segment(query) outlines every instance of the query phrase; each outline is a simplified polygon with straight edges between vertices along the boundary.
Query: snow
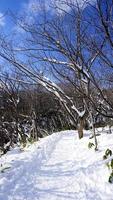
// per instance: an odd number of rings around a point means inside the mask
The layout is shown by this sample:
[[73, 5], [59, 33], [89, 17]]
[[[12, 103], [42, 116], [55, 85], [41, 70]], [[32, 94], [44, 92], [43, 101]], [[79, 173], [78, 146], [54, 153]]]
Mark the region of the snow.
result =
[[45, 58], [42, 60], [47, 61], [51, 63], [58, 64], [60, 64], [65, 65], [69, 67], [74, 71], [76, 71], [76, 68], [79, 72], [80, 70], [84, 76], [85, 75], [86, 78], [89, 79], [90, 79], [89, 72], [88, 74], [87, 70], [83, 69], [83, 67], [82, 66], [77, 64], [78, 63], [70, 63], [57, 60], [52, 58], [53, 59], [49, 58]]
[[83, 117], [86, 111], [84, 110], [80, 112], [79, 112], [77, 108], [73, 105], [71, 108], [74, 110], [75, 110], [79, 117]]
[[0, 200], [113, 200], [113, 184], [108, 183], [108, 179], [110, 172], [106, 165], [106, 161], [102, 159], [107, 148], [113, 150], [112, 134], [106, 134], [106, 132], [102, 132], [102, 128], [97, 131], [102, 134], [98, 137], [99, 149], [96, 153], [93, 148], [88, 150], [88, 145], [89, 141], [93, 143], [93, 139], [89, 140], [90, 131], [85, 131], [85, 137], [79, 141], [76, 131], [64, 131], [52, 134], [41, 140], [22, 150], [21, 151], [19, 147], [12, 150], [0, 158]]

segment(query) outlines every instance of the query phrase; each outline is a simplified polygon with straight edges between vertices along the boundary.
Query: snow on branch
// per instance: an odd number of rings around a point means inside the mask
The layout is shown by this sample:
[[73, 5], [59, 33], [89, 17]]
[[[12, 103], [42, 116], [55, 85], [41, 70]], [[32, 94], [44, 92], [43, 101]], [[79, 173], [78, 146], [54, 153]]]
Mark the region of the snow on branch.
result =
[[[49, 79], [45, 77], [41, 74], [37, 73], [37, 74], [32, 71], [25, 65], [20, 63], [16, 60], [6, 56], [7, 55], [5, 55], [1, 53], [0, 52], [0, 56], [9, 62], [21, 71], [23, 72], [30, 78], [35, 82], [37, 83], [37, 82], [45, 88], [56, 96], [65, 108], [72, 118], [74, 118], [73, 115], [72, 110], [74, 110], [78, 116], [83, 116], [83, 112], [79, 112], [79, 111], [74, 104], [74, 103], [71, 98], [67, 96], [61, 88], [50, 80], [47, 80]], [[67, 64], [73, 67], [74, 70], [74, 65], [72, 64]], [[58, 62], [56, 61], [54, 60], [54, 62]], [[70, 104], [70, 106], [67, 105]], [[65, 64], [64, 61], [63, 63]], [[85, 111], [84, 112], [85, 114]]]
[[69, 67], [73, 70], [75, 71], [76, 70], [80, 71], [83, 75], [86, 75], [84, 76], [88, 79], [90, 79], [90, 77], [87, 71], [88, 70], [82, 69], [84, 68], [76, 63], [70, 63], [61, 61], [54, 59], [49, 58], [45, 58], [42, 60], [47, 61], [51, 63], [61, 65], [65, 65]]

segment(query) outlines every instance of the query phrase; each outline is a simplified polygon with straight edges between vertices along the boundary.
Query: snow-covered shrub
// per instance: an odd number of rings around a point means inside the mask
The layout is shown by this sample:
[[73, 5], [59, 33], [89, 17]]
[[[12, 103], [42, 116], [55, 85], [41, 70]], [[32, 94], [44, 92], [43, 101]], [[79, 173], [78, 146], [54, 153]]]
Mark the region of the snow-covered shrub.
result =
[[10, 166], [6, 166], [2, 164], [0, 166], [0, 172], [3, 173], [7, 170], [11, 168]]
[[111, 173], [108, 180], [110, 183], [113, 183], [113, 158], [110, 162], [109, 167], [110, 165]]
[[109, 181], [108, 179], [109, 183], [113, 183], [113, 169], [109, 177]]
[[88, 148], [91, 149], [94, 145], [95, 147], [94, 143], [90, 142], [88, 144]]
[[104, 153], [103, 159], [107, 159], [108, 157], [112, 155], [112, 151], [109, 149], [108, 148], [105, 152], [105, 155]]
[[11, 148], [9, 147], [13, 145], [12, 144], [16, 141], [15, 128], [14, 129], [15, 125], [15, 124], [10, 122], [9, 124], [9, 122], [1, 121], [0, 124], [0, 147], [2, 154], [4, 154]]
[[[113, 159], [112, 159], [106, 163], [107, 166], [110, 171], [110, 174], [108, 180], [109, 183], [113, 183]], [[112, 157], [112, 150], [108, 149], [105, 151], [105, 153], [103, 157], [104, 160], [110, 157], [111, 155]]]

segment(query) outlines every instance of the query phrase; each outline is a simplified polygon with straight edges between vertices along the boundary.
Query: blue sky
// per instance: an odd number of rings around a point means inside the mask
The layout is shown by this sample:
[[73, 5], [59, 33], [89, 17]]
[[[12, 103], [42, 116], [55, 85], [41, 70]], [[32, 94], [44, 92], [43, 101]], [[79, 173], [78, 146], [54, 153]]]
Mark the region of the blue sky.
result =
[[25, 2], [26, 2], [27, 4], [28, 0], [0, 0], [0, 12], [5, 12], [7, 9], [11, 9], [13, 11], [19, 11], [17, 10], [21, 9], [22, 4]]
[[[8, 14], [7, 16], [7, 11], [13, 11], [11, 12], [17, 15], [15, 16], [18, 16], [22, 14], [22, 13], [26, 13], [26, 17], [31, 17], [33, 13], [39, 12], [40, 8], [39, 5], [39, 1], [42, 5], [42, 3], [44, 0], [41, 1], [42, 0], [0, 0], [0, 29], [5, 30], [5, 32], [7, 32], [9, 28], [9, 31], [11, 31], [13, 27], [14, 26], [16, 25], [12, 24], [11, 20], [9, 16]], [[46, 4], [51, 0], [45, 0]]]
[[[32, 17], [30, 16], [34, 13], [35, 15], [36, 13], [40, 14], [40, 5], [44, 3], [46, 10], [50, 12], [53, 12], [50, 6], [53, 2], [53, 5], [57, 5], [57, 6], [66, 10], [70, 9], [69, 8], [66, 4], [60, 2], [65, 2], [61, 0], [0, 0], [0, 27], [5, 27], [6, 29], [11, 26], [9, 19], [9, 17], [5, 15], [6, 16], [2, 16], [7, 12], [5, 11], [10, 10], [15, 13], [17, 14], [15, 15], [23, 14], [21, 13], [25, 12], [27, 17]], [[83, 0], [78, 0], [79, 4], [79, 6], [82, 2], [83, 4]], [[76, 0], [75, 0], [70, 0], [74, 2], [76, 2]], [[89, 0], [91, 2], [95, 0]]]
[[[25, 19], [26, 17], [28, 22], [28, 20], [32, 20], [32, 16], [35, 15], [37, 16], [38, 14], [40, 17], [41, 8], [40, 10], [40, 5], [42, 5], [44, 1], [45, 2], [44, 6], [45, 4], [46, 11], [50, 13], [55, 11], [58, 12], [55, 10], [53, 11], [51, 7], [50, 8], [50, 3], [51, 1], [61, 8], [66, 9], [64, 10], [69, 11], [69, 7], [65, 5], [60, 3], [62, 1], [64, 2], [65, 0], [0, 0], [0, 32], [1, 30], [5, 31], [5, 33], [13, 39], [14, 44], [17, 45], [15, 42], [14, 37], [15, 36], [10, 33], [14, 30], [17, 34], [16, 35], [15, 33], [17, 44], [19, 41], [19, 45], [21, 46], [21, 42], [24, 37], [24, 35], [21, 28], [21, 31], [18, 26], [12, 22], [11, 18], [7, 15], [3, 15], [5, 14], [7, 10], [11, 10], [17, 16], [21, 15], [21, 14], [25, 13]], [[78, 0], [80, 4], [84, 0]], [[94, 2], [96, 0], [89, 0], [90, 2]], [[76, 2], [76, 0], [72, 0], [74, 2]], [[18, 39], [17, 41], [17, 36], [18, 34]], [[39, 17], [38, 18], [39, 20]]]
[[0, 0], [0, 28], [6, 30], [6, 32], [9, 28], [9, 31], [12, 27], [11, 21], [9, 20], [9, 16], [6, 15], [8, 10], [10, 10], [15, 13], [19, 13], [23, 8], [23, 6], [26, 2], [27, 5], [29, 0]]

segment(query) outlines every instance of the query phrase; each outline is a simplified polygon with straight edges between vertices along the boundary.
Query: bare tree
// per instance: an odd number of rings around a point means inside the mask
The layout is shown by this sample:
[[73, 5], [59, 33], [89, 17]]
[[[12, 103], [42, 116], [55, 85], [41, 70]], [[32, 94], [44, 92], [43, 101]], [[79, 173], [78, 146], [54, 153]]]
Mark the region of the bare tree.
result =
[[[98, 69], [102, 66], [103, 62], [108, 67], [112, 69], [111, 56], [107, 56], [105, 52], [107, 51], [108, 42], [111, 49], [112, 47], [112, 22], [106, 24], [106, 20], [112, 16], [110, 13], [110, 17], [103, 17], [107, 14], [102, 10], [102, 1], [97, 1], [96, 6], [90, 5], [92, 10], [94, 9], [97, 16], [99, 20], [97, 26], [94, 16], [86, 14], [84, 14], [84, 9], [76, 2], [76, 4], [70, 1], [63, 1], [69, 7], [68, 11], [62, 8], [59, 8], [56, 4], [55, 9], [62, 11], [62, 15], [58, 16], [58, 14], [53, 16], [52, 18], [48, 17], [44, 11], [44, 16], [42, 21], [38, 23], [38, 19], [32, 24], [30, 24], [21, 20], [19, 24], [24, 30], [27, 34], [26, 39], [23, 46], [15, 47], [12, 48], [12, 44], [6, 51], [6, 45], [4, 46], [2, 41], [2, 49], [0, 56], [6, 60], [20, 70], [26, 74], [29, 79], [36, 83], [38, 82], [40, 84], [56, 96], [61, 104], [65, 109], [70, 116], [74, 123], [78, 120], [79, 124], [78, 129], [79, 134], [79, 138], [83, 138], [83, 133], [84, 123], [90, 112], [92, 108], [96, 111], [104, 116], [113, 117], [112, 111], [113, 109], [113, 105], [106, 96], [105, 87], [99, 79], [98, 74], [95, 70], [96, 65], [98, 65]], [[47, 79], [41, 71], [39, 71], [45, 69], [47, 77], [48, 75], [47, 71], [51, 69], [54, 76], [56, 82], [61, 82], [70, 83], [80, 97], [80, 102], [75, 102], [73, 96], [68, 96], [58, 85]], [[109, 14], [110, 4], [106, 2], [106, 6], [108, 5], [107, 15]], [[23, 54], [24, 60], [19, 59], [19, 55]], [[101, 34], [101, 30], [105, 30], [103, 34]], [[78, 119], [76, 121], [76, 115]]]

